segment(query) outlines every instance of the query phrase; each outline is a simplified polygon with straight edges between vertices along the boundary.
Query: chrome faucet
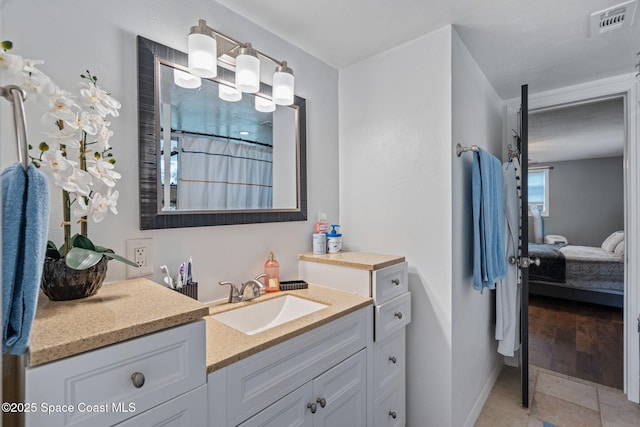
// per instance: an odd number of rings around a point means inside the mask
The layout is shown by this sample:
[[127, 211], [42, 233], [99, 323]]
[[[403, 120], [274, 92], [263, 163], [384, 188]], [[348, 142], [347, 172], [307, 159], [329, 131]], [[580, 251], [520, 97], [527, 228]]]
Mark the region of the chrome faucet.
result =
[[[261, 274], [254, 279], [252, 279], [243, 284], [239, 290], [237, 286], [232, 283], [227, 281], [222, 281], [218, 284], [222, 286], [229, 285], [230, 287], [230, 292], [228, 302], [231, 303], [236, 303], [244, 301], [248, 301], [260, 297], [260, 291], [265, 289], [263, 284], [259, 280], [265, 276], [265, 274]], [[251, 291], [246, 292], [248, 288]]]

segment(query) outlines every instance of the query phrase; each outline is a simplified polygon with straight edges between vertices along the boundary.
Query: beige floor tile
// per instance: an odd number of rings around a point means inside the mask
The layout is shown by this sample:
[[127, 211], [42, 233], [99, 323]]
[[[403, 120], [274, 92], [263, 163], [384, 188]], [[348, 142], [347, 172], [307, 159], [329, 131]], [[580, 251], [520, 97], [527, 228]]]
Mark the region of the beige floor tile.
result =
[[536, 385], [536, 394], [541, 393], [579, 405], [594, 411], [598, 411], [598, 394], [595, 386], [577, 382], [567, 379], [548, 374], [544, 372], [539, 372]]
[[544, 426], [543, 422], [532, 416], [529, 416], [528, 424], [527, 427], [544, 427]]
[[604, 386], [598, 386], [598, 392], [599, 400], [600, 404], [605, 404], [616, 407], [637, 407], [638, 405], [634, 403], [629, 401], [624, 393], [620, 390], [615, 389]]
[[530, 369], [534, 369], [538, 371], [539, 372], [547, 373], [547, 374], [563, 378], [569, 378], [568, 375], [553, 371], [548, 369], [533, 365], [530, 365]]
[[636, 427], [640, 426], [640, 408], [638, 405], [630, 406], [632, 405], [615, 407], [605, 404], [601, 404], [600, 406], [602, 422], [602, 427]]
[[559, 427], [601, 427], [600, 413], [582, 406], [559, 399], [540, 392], [536, 392], [531, 410], [531, 415], [539, 420], [543, 420]]

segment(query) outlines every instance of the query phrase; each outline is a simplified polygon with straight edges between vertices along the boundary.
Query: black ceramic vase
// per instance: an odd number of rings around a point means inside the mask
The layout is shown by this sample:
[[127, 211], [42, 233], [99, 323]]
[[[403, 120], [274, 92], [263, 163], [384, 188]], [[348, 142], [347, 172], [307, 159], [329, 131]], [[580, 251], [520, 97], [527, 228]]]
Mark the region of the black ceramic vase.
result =
[[63, 259], [56, 260], [48, 257], [45, 258], [44, 266], [41, 283], [41, 288], [44, 294], [52, 301], [61, 301], [85, 298], [96, 294], [100, 288], [106, 276], [108, 262], [108, 258], [103, 256], [99, 262], [90, 268], [83, 270], [76, 270], [68, 267]]

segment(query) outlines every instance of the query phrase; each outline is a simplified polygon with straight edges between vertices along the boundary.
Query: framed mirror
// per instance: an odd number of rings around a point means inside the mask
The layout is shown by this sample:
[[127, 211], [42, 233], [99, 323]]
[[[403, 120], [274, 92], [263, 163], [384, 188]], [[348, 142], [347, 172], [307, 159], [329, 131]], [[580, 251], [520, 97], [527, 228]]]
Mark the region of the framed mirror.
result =
[[293, 221], [307, 220], [306, 171], [306, 118], [305, 99], [295, 96], [292, 106], [275, 106], [271, 102], [271, 87], [262, 82], [257, 94], [237, 93], [233, 91], [234, 71], [218, 66], [218, 77], [212, 79], [196, 78], [188, 73], [187, 54], [138, 36], [139, 181], [140, 199], [140, 230], [201, 226]]

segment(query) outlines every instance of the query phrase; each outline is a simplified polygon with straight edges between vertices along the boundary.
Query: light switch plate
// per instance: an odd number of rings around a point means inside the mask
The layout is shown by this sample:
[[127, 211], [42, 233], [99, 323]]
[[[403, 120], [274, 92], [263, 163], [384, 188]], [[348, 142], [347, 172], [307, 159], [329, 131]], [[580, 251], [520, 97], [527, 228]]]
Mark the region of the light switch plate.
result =
[[136, 262], [139, 266], [138, 268], [127, 265], [127, 278], [133, 278], [147, 276], [153, 274], [153, 242], [152, 238], [140, 238], [138, 239], [128, 239], [126, 242], [126, 257], [130, 260]]

